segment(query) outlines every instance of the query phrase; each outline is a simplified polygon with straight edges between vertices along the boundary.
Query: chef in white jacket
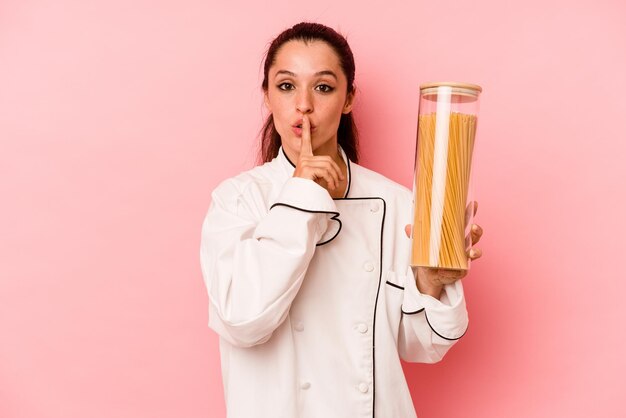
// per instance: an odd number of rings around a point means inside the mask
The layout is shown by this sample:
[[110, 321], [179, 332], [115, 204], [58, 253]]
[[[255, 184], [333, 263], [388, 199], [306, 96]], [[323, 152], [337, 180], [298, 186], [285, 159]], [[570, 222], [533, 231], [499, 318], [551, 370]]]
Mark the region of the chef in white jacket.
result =
[[[467, 330], [468, 316], [459, 272], [410, 267], [410, 241], [404, 227], [411, 223], [413, 196], [408, 189], [356, 163], [356, 132], [351, 114], [354, 97], [354, 61], [346, 40], [332, 29], [319, 24], [301, 23], [283, 32], [271, 44], [266, 57], [263, 88], [269, 115], [264, 131], [265, 163], [222, 182], [213, 192], [211, 204], [201, 229], [201, 266], [209, 297], [209, 325], [219, 336], [224, 389], [228, 418], [408, 418], [416, 415], [400, 361], [436, 363]], [[472, 242], [477, 242], [483, 231], [474, 224]], [[481, 256], [480, 249], [472, 248], [467, 254], [472, 260]]]

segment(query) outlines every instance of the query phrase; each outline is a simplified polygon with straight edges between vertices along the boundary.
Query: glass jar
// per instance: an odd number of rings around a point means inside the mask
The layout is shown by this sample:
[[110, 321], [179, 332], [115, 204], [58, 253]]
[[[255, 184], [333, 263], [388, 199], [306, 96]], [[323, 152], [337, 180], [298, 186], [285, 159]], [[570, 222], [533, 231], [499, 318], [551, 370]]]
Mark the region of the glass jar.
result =
[[420, 85], [420, 96], [418, 116], [414, 183], [413, 188], [414, 198], [413, 213], [411, 266], [418, 266], [459, 270], [469, 270], [470, 261], [467, 253], [472, 244], [470, 230], [474, 215], [471, 173], [472, 161], [477, 124], [479, 98], [482, 88], [478, 85], [453, 82], [434, 82]]

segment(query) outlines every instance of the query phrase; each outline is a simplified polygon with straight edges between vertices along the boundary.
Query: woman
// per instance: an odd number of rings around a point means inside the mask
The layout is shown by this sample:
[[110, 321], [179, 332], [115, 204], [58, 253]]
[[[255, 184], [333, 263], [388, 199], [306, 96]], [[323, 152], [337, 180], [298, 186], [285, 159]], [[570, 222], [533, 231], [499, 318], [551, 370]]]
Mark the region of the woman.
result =
[[[415, 274], [409, 265], [410, 240], [405, 232], [411, 218], [412, 194], [408, 189], [358, 164], [357, 135], [351, 113], [354, 97], [354, 60], [346, 39], [328, 27], [311, 23], [301, 23], [281, 33], [270, 45], [264, 67], [264, 101], [270, 113], [264, 128], [262, 150], [265, 163], [222, 182], [212, 193], [212, 202], [202, 227], [201, 265], [209, 297], [209, 326], [219, 334], [223, 379], [228, 418], [269, 417], [338, 417], [416, 417], [400, 361], [436, 363], [464, 333], [469, 322], [459, 272], [419, 268]], [[482, 232], [476, 224], [472, 242], [477, 242]], [[473, 259], [480, 257], [480, 250], [473, 249], [468, 256]]]

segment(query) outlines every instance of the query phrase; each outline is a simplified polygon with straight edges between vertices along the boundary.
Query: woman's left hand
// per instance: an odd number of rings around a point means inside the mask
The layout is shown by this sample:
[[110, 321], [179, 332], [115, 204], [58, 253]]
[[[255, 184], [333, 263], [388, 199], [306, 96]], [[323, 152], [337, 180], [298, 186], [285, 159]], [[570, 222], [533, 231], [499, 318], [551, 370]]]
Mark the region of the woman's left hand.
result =
[[[455, 270], [438, 268], [422, 267], [416, 267], [417, 273], [416, 283], [419, 291], [424, 294], [428, 294], [438, 299], [445, 284], [450, 284], [460, 279], [464, 278], [467, 274], [467, 270]], [[466, 249], [466, 254], [470, 260], [476, 260], [482, 256], [482, 250], [473, 247], [480, 239], [483, 234], [483, 230], [478, 224], [472, 224], [470, 230], [471, 240], [466, 236], [466, 245], [472, 242], [472, 247]], [[411, 224], [405, 226], [405, 230], [407, 237], [411, 236]], [[478, 202], [473, 202], [474, 212], [475, 216], [478, 206]], [[469, 219], [469, 206], [466, 215], [466, 219]]]

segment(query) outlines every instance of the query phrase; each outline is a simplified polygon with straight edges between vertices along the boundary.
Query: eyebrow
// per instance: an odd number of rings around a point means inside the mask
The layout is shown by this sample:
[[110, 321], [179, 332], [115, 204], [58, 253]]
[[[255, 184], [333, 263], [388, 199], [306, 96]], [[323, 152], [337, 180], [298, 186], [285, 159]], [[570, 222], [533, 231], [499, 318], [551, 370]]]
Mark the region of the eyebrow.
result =
[[[332, 76], [336, 79], [338, 79], [337, 75], [332, 71], [328, 70], [324, 70], [318, 72], [314, 74], [315, 76], [328, 75]], [[294, 77], [298, 76], [296, 74], [290, 71], [286, 70], [281, 70], [277, 71], [276, 76], [277, 76], [281, 74], [285, 74]]]

